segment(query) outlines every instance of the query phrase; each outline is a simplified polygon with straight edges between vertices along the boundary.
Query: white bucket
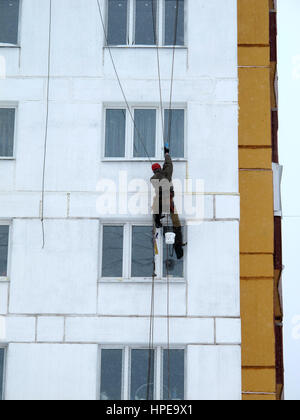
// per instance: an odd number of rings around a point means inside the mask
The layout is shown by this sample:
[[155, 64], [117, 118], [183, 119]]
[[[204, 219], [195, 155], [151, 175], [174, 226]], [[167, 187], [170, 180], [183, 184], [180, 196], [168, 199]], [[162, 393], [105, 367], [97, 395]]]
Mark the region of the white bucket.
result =
[[168, 232], [165, 234], [166, 244], [169, 245], [174, 245], [175, 243], [176, 234], [172, 232]]

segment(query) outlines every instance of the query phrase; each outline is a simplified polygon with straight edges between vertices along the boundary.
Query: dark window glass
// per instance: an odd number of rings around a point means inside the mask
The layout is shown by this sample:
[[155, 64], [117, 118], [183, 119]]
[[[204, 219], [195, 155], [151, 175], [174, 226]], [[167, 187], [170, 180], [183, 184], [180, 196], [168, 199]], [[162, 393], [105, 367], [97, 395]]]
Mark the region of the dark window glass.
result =
[[13, 44], [18, 44], [18, 33], [19, 11], [19, 0], [0, 0], [0, 43]]
[[163, 400], [184, 400], [184, 364], [184, 357], [185, 353], [184, 350], [178, 350], [173, 349], [169, 350], [164, 350], [163, 353]]
[[[184, 45], [184, 0], [165, 0], [165, 45], [178, 45], [180, 46]], [[177, 9], [177, 3], [178, 5], [178, 12]]]
[[103, 246], [102, 269], [102, 277], [123, 277], [123, 230], [124, 232], [123, 226], [103, 226]]
[[0, 157], [13, 157], [14, 142], [15, 120], [15, 109], [5, 108], [0, 108]]
[[171, 278], [183, 278], [183, 267], [184, 267], [183, 263], [184, 259], [178, 260], [175, 251], [172, 246], [168, 245], [168, 260], [167, 257], [167, 246], [164, 240], [164, 246], [163, 257], [164, 261], [163, 274], [164, 277], [167, 277], [167, 273]]
[[170, 153], [172, 157], [177, 158], [184, 158], [184, 147], [185, 125], [185, 111], [181, 109], [175, 109], [171, 110], [169, 109], [165, 110], [165, 114], [164, 118], [165, 122], [165, 139], [169, 142], [170, 146]]
[[108, 0], [108, 27], [107, 36], [109, 45], [127, 45], [127, 26], [128, 4], [128, 0]]
[[105, 150], [105, 157], [125, 157], [125, 148], [126, 126], [126, 111], [122, 109], [107, 109], [106, 112], [106, 127]]
[[140, 45], [155, 45], [157, 42], [157, 0], [136, 0], [135, 28], [135, 44]]
[[122, 396], [122, 373], [123, 351], [118, 349], [107, 350], [103, 349], [101, 352], [101, 379], [100, 400], [121, 400]]
[[0, 348], [0, 400], [3, 400], [3, 390], [4, 372], [4, 362], [5, 350], [2, 348]]
[[9, 229], [9, 226], [0, 226], [0, 277], [6, 277], [7, 275], [7, 271], [8, 251]]
[[132, 229], [132, 270], [131, 277], [152, 277], [153, 273], [153, 256], [154, 252], [153, 247], [153, 238], [152, 227], [144, 226], [134, 226]]
[[154, 400], [154, 354], [155, 356], [154, 350], [135, 350], [135, 349], [131, 351], [131, 387], [130, 392], [131, 400]]
[[136, 109], [134, 113], [135, 124], [134, 143], [134, 157], [147, 157], [147, 154], [150, 158], [155, 156], [156, 136], [156, 110]]

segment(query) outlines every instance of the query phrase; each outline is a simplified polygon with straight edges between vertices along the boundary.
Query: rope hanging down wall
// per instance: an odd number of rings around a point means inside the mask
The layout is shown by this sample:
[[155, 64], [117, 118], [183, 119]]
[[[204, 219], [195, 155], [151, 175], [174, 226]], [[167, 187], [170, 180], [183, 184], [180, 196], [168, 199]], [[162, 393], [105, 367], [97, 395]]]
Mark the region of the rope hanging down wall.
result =
[[46, 120], [45, 125], [44, 148], [43, 168], [42, 173], [42, 182], [41, 201], [40, 218], [42, 226], [42, 247], [44, 250], [45, 244], [45, 237], [44, 216], [44, 212], [45, 190], [45, 185], [46, 165], [47, 149], [48, 137], [49, 115], [49, 99], [50, 81], [51, 59], [51, 51], [52, 29], [52, 0], [49, 0], [49, 14], [48, 45], [48, 54], [47, 77], [46, 101]]

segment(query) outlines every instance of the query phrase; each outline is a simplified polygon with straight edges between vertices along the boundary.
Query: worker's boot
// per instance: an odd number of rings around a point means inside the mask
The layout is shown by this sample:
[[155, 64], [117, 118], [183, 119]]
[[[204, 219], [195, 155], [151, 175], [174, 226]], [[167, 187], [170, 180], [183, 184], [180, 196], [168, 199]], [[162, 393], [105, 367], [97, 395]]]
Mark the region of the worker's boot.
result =
[[180, 227], [174, 227], [173, 230], [176, 235], [174, 247], [176, 255], [178, 260], [182, 259], [184, 255], [183, 248], [184, 244], [183, 243], [182, 228]]
[[155, 215], [154, 220], [156, 228], [159, 229], [163, 227], [163, 226], [161, 222], [161, 216], [159, 215]]

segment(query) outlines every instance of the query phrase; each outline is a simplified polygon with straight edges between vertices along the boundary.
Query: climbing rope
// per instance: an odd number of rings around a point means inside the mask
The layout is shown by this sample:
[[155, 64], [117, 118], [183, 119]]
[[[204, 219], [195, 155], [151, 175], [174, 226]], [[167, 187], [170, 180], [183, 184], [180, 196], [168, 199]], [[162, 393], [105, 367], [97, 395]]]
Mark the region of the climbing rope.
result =
[[48, 45], [48, 57], [47, 78], [46, 101], [46, 121], [45, 125], [44, 148], [43, 168], [42, 173], [42, 180], [41, 203], [41, 207], [40, 211], [41, 215], [42, 235], [42, 247], [44, 250], [45, 244], [45, 239], [44, 216], [44, 210], [45, 188], [46, 162], [47, 152], [48, 135], [49, 115], [49, 100], [50, 80], [51, 58], [51, 51], [52, 29], [52, 0], [49, 0], [49, 28], [48, 32], [49, 36]]

